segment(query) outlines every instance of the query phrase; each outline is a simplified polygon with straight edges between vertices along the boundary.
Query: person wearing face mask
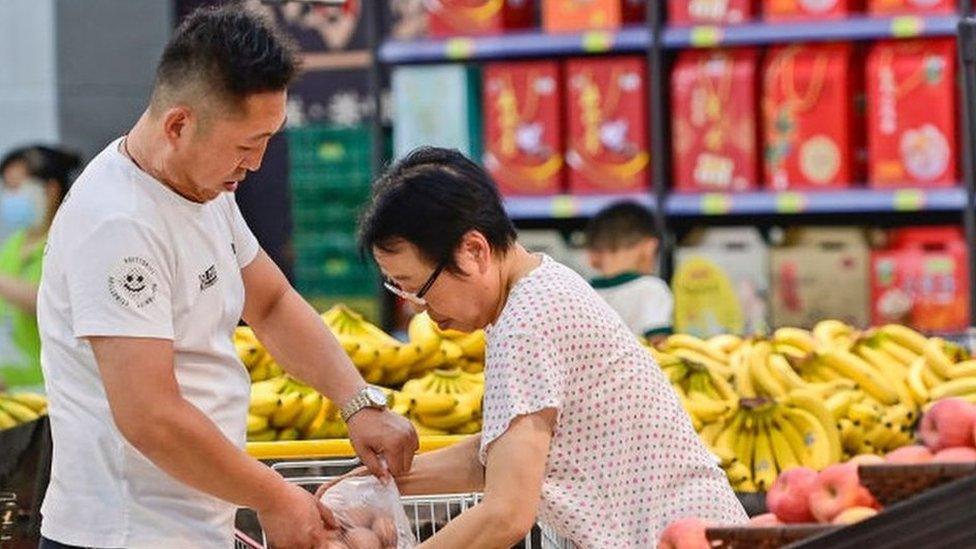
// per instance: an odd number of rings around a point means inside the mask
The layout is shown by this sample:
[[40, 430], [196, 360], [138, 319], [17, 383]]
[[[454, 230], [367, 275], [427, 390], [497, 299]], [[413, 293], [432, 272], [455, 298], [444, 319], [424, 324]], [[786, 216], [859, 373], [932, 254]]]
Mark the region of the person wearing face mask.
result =
[[15, 391], [43, 392], [43, 380], [40, 364], [40, 340], [36, 317], [36, 305], [43, 252], [48, 230], [55, 214], [70, 185], [70, 174], [80, 166], [80, 158], [72, 153], [38, 145], [17, 150], [8, 154], [0, 164], [0, 173], [3, 177], [4, 191], [0, 201], [0, 218], [7, 232], [0, 242], [0, 383]]

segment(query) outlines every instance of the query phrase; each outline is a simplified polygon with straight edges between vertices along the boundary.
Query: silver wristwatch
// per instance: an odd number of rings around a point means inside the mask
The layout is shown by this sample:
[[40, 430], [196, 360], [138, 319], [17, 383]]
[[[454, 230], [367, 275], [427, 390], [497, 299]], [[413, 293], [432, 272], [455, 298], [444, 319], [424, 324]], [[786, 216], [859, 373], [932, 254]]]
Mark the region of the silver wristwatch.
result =
[[380, 389], [374, 386], [368, 385], [362, 389], [348, 402], [341, 408], [340, 414], [344, 422], [348, 422], [350, 418], [360, 411], [366, 408], [383, 409], [387, 408], [388, 404], [388, 400], [386, 394]]

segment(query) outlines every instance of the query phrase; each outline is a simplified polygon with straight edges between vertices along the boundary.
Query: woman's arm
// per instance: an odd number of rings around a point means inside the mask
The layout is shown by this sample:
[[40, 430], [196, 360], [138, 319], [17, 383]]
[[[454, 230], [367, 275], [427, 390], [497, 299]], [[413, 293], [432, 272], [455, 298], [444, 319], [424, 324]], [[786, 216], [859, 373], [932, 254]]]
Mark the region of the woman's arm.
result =
[[411, 470], [395, 478], [398, 488], [403, 495], [425, 495], [474, 492], [481, 492], [484, 488], [484, 469], [479, 462], [478, 455], [481, 439], [480, 435], [471, 436], [459, 443], [443, 449], [415, 457]]
[[468, 549], [493, 548], [507, 549], [526, 537], [535, 524], [556, 413], [552, 408], [515, 418], [506, 432], [492, 443], [488, 453], [483, 501], [451, 522], [442, 530], [419, 546], [423, 549], [450, 549], [461, 547]]
[[38, 285], [33, 282], [24, 281], [14, 278], [8, 276], [0, 275], [0, 298], [6, 301], [29, 315], [36, 315], [36, 305], [38, 293]]

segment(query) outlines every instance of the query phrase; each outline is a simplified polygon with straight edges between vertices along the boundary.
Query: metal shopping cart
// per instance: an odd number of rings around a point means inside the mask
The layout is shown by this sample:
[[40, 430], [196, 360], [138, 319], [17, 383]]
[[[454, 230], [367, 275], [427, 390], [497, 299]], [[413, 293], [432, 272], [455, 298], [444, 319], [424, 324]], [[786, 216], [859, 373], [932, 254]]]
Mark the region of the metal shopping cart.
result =
[[[417, 541], [421, 541], [430, 537], [451, 520], [478, 503], [481, 498], [481, 493], [421, 496], [403, 496], [401, 500]], [[324, 483], [359, 466], [359, 461], [355, 459], [341, 460], [326, 460], [283, 462], [276, 463], [271, 467], [287, 480], [313, 492]], [[266, 549], [266, 543], [253, 515], [245, 511], [238, 516], [238, 527], [235, 532], [235, 549]], [[539, 524], [519, 546], [525, 549], [576, 549], [572, 543], [562, 538], [545, 525]]]

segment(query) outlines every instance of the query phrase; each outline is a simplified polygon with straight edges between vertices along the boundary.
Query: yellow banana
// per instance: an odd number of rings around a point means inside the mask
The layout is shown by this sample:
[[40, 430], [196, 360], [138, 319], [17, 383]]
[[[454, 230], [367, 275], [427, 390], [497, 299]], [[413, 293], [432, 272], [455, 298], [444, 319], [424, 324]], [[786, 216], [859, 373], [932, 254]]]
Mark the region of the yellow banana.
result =
[[931, 400], [939, 400], [945, 398], [959, 396], [972, 393], [976, 393], [976, 378], [972, 377], [964, 377], [945, 382], [931, 389], [929, 395]]
[[831, 412], [820, 398], [813, 392], [802, 389], [791, 391], [784, 400], [785, 404], [790, 405], [808, 412], [822, 424], [831, 453], [832, 462], [840, 461], [842, 453], [839, 434], [836, 425], [836, 421]]
[[442, 394], [426, 393], [411, 397], [411, 409], [417, 414], [426, 416], [441, 415], [450, 413], [459, 405], [459, 401], [457, 397], [447, 394]]
[[430, 354], [424, 359], [416, 363], [411, 366], [411, 374], [421, 374], [438, 368], [446, 364], [446, 355], [440, 347], [440, 343], [438, 343], [438, 347], [436, 351]]
[[752, 472], [753, 468], [755, 441], [755, 422], [753, 417], [747, 415], [734, 443], [736, 458], [746, 466]]
[[430, 427], [421, 423], [414, 419], [411, 419], [412, 422], [416, 431], [419, 436], [439, 436], [448, 435], [449, 431], [442, 429], [438, 429]]
[[753, 480], [760, 491], [767, 491], [773, 484], [777, 476], [776, 464], [766, 422], [763, 419], [760, 423], [755, 440], [755, 447], [753, 467]]
[[873, 427], [880, 419], [879, 415], [873, 407], [864, 403], [852, 403], [849, 407], [847, 417], [853, 421], [863, 429], [867, 430]]
[[247, 419], [247, 433], [250, 434], [265, 430], [269, 425], [268, 418], [264, 416], [257, 416], [252, 414], [248, 414]]
[[853, 402], [854, 394], [852, 391], [840, 391], [828, 397], [825, 401], [825, 405], [831, 413], [836, 421], [846, 416], [849, 408]]
[[48, 403], [47, 398], [42, 395], [34, 393], [16, 393], [8, 395], [9, 399], [28, 407], [38, 414], [42, 414], [47, 409]]
[[786, 395], [786, 390], [774, 377], [768, 368], [768, 363], [771, 351], [771, 346], [768, 342], [762, 341], [755, 344], [752, 349], [749, 359], [749, 366], [751, 379], [754, 387], [763, 395], [775, 398], [780, 398]]
[[247, 434], [247, 440], [250, 442], [268, 442], [276, 440], [277, 436], [277, 432], [273, 429], [269, 428], [259, 432], [251, 433]]
[[280, 396], [276, 393], [265, 392], [257, 393], [252, 391], [250, 399], [249, 412], [254, 415], [267, 417], [274, 413], [280, 406]]
[[774, 353], [782, 355], [793, 361], [803, 361], [810, 353], [791, 345], [783, 343], [778, 343], [774, 341], [773, 348]]
[[822, 423], [812, 414], [804, 409], [788, 406], [783, 409], [783, 415], [787, 423], [798, 431], [810, 456], [809, 464], [812, 468], [819, 471], [840, 459], [838, 454], [838, 459], [833, 458], [833, 444]]
[[785, 472], [791, 469], [802, 465], [801, 456], [797, 456], [794, 452], [793, 448], [787, 440], [785, 435], [779, 427], [779, 423], [771, 419], [767, 425], [771, 447], [779, 473]]
[[743, 398], [755, 398], [757, 395], [756, 389], [753, 384], [749, 356], [751, 353], [751, 346], [749, 346], [747, 351], [736, 353], [732, 359], [733, 379], [733, 385], [737, 394]]
[[258, 382], [269, 379], [270, 375], [270, 363], [266, 362], [262, 362], [262, 363], [255, 366], [249, 371], [249, 375], [252, 382]]
[[867, 393], [886, 405], [891, 405], [899, 402], [899, 395], [892, 385], [887, 379], [868, 365], [861, 359], [848, 351], [840, 349], [828, 349], [819, 353], [819, 357], [825, 366], [833, 369], [844, 376], [856, 382]]
[[721, 350], [708, 345], [706, 342], [694, 336], [687, 334], [675, 334], [668, 337], [664, 344], [665, 349], [680, 357], [675, 351], [682, 349], [689, 350], [723, 364], [727, 362], [729, 358], [727, 353]]
[[20, 423], [26, 423], [39, 419], [40, 415], [30, 408], [20, 403], [4, 397], [0, 397], [0, 410], [4, 411], [15, 420]]
[[454, 340], [462, 350], [466, 358], [480, 362], [484, 362], [486, 345], [485, 334], [483, 330], [477, 330]]
[[300, 413], [294, 421], [293, 426], [302, 431], [308, 429], [313, 420], [318, 416], [324, 405], [324, 398], [319, 394], [313, 392], [305, 395], [302, 399], [302, 409]]
[[777, 329], [774, 333], [772, 338], [774, 342], [789, 345], [801, 351], [805, 354], [809, 354], [815, 350], [817, 346], [817, 341], [809, 331], [798, 328], [785, 327]]
[[944, 341], [940, 338], [932, 338], [924, 344], [923, 353], [926, 358], [927, 363], [934, 373], [944, 379], [949, 378], [952, 367], [952, 363], [944, 351]]
[[285, 428], [291, 426], [302, 410], [302, 395], [297, 392], [291, 392], [281, 396], [281, 404], [271, 417], [271, 425], [277, 428]]
[[678, 348], [671, 351], [672, 356], [683, 359], [695, 365], [700, 365], [713, 370], [728, 378], [732, 373], [730, 367], [726, 364], [696, 351], [684, 347]]
[[726, 354], [726, 356], [740, 346], [743, 342], [742, 338], [731, 334], [720, 334], [707, 339], [706, 344], [711, 348]]
[[276, 440], [281, 441], [293, 441], [299, 439], [299, 430], [293, 427], [289, 427], [291, 428], [286, 428], [279, 431], [277, 435]]
[[448, 364], [452, 364], [459, 361], [464, 358], [464, 351], [458, 344], [453, 341], [448, 339], [441, 340], [441, 349], [445, 356], [445, 361]]
[[482, 427], [480, 420], [472, 420], [452, 430], [451, 433], [457, 435], [465, 435], [474, 434], [480, 432]]
[[440, 349], [441, 337], [435, 330], [435, 325], [425, 311], [414, 316], [411, 320], [408, 326], [408, 335], [411, 343], [414, 343], [422, 348], [425, 356], [431, 355]]
[[772, 354], [769, 359], [769, 363], [768, 368], [770, 372], [777, 380], [786, 391], [806, 387], [807, 383], [795, 372], [787, 359], [782, 354]]
[[425, 425], [436, 429], [451, 430], [457, 428], [466, 423], [476, 418], [476, 408], [473, 402], [469, 399], [461, 399], [457, 406], [448, 414], [440, 415], [430, 415], [414, 414], [419, 422]]
[[843, 418], [838, 421], [838, 425], [843, 447], [849, 452], [853, 453], [859, 451], [864, 441], [865, 432], [861, 427], [856, 425], [851, 419]]
[[740, 409], [733, 417], [725, 422], [722, 430], [716, 437], [713, 445], [716, 451], [728, 454], [736, 455], [735, 448], [735, 442], [741, 433], [741, 428], [745, 419], [747, 412]]
[[17, 426], [18, 422], [10, 415], [1, 408], [0, 409], [0, 430], [12, 428]]
[[890, 324], [884, 326], [879, 329], [880, 333], [888, 337], [898, 344], [908, 349], [917, 355], [923, 354], [924, 348], [927, 342], [926, 338], [916, 331], [903, 325]]
[[912, 362], [920, 356], [911, 350], [899, 344], [890, 338], [883, 335], [877, 339], [879, 349], [898, 361], [901, 365], [906, 367], [910, 366]]
[[914, 405], [914, 398], [905, 381], [908, 373], [908, 368], [903, 366], [888, 355], [880, 351], [871, 348], [866, 345], [859, 345], [856, 352], [864, 359], [866, 363], [872, 365], [888, 380], [895, 390], [901, 402], [908, 405]]
[[[735, 458], [725, 469], [726, 474], [730, 484], [737, 487], [745, 483], [751, 483], [752, 472], [743, 464]], [[752, 484], [750, 491], [754, 492], [756, 491], [756, 487]]]
[[705, 423], [714, 422], [726, 414], [731, 410], [731, 406], [726, 401], [711, 400], [700, 396], [702, 393], [693, 393], [688, 396], [684, 403], [688, 411]]
[[838, 346], [843, 338], [848, 338], [853, 332], [853, 328], [842, 322], [837, 320], [824, 320], [817, 323], [813, 330], [813, 337], [821, 344], [827, 346]]
[[812, 450], [808, 447], [803, 434], [787, 419], [782, 406], [777, 406], [774, 410], [770, 419], [772, 427], [779, 433], [782, 434], [783, 438], [789, 445], [793, 454], [797, 459], [801, 465], [812, 468], [820, 464], [814, 462]]
[[976, 360], [969, 359], [952, 365], [948, 371], [950, 379], [956, 379], [966, 377], [976, 377]]
[[288, 382], [288, 377], [278, 377], [251, 384], [251, 394], [261, 392], [279, 393], [284, 389]]

